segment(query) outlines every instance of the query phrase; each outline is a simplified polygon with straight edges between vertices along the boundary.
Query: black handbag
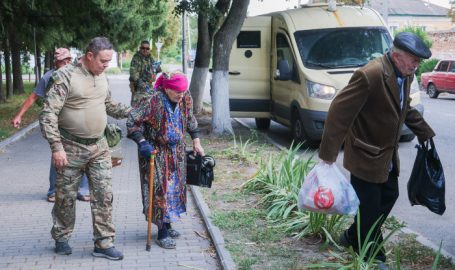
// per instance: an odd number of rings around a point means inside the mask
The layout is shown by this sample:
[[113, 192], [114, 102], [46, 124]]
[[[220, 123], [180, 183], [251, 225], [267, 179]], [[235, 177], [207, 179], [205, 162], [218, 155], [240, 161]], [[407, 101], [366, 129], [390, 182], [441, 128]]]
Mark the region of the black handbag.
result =
[[427, 207], [431, 211], [442, 216], [446, 208], [445, 203], [445, 178], [442, 166], [434, 144], [433, 139], [430, 139], [428, 144], [428, 141], [416, 146], [417, 150], [417, 154], [409, 181], [407, 185], [408, 195], [411, 205], [422, 205]]
[[213, 169], [215, 165], [215, 161], [213, 157], [206, 155], [205, 156], [195, 155], [193, 151], [186, 151], [187, 171], [187, 175], [186, 184], [193, 185], [202, 187], [206, 187], [210, 188], [212, 184], [214, 177], [214, 173]]

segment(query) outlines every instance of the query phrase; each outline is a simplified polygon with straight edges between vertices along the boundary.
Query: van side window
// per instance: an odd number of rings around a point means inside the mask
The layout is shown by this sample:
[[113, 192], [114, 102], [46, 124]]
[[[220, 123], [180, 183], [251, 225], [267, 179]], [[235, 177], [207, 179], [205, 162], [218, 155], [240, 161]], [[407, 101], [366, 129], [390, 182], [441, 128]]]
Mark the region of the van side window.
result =
[[448, 61], [442, 61], [439, 65], [437, 71], [446, 72], [447, 72], [448, 67], [449, 63]]
[[279, 32], [276, 37], [276, 65], [275, 80], [296, 80], [296, 75], [295, 71], [296, 67], [294, 59], [291, 48], [287, 40], [285, 35]]
[[237, 39], [237, 48], [261, 48], [261, 32], [259, 31], [242, 31], [238, 34]]

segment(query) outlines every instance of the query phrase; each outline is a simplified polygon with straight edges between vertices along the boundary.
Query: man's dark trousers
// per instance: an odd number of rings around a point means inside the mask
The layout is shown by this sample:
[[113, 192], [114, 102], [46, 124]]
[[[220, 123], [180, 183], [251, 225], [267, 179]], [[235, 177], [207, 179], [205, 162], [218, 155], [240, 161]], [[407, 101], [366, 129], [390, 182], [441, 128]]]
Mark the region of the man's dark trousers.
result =
[[[392, 209], [399, 195], [398, 181], [396, 172], [393, 169], [389, 174], [387, 182], [378, 184], [379, 183], [371, 183], [361, 179], [351, 174], [351, 183], [360, 201], [359, 209], [360, 215], [360, 227], [361, 245], [362, 245], [370, 229], [379, 218], [380, 220], [376, 226], [374, 232], [367, 242], [371, 242], [374, 239], [378, 239], [376, 243], [380, 244], [383, 240], [382, 234], [380, 229], [382, 225]], [[348, 230], [348, 239], [355, 251], [359, 251], [357, 236], [357, 215], [354, 222]], [[376, 256], [376, 259], [385, 262], [386, 258], [383, 248]]]

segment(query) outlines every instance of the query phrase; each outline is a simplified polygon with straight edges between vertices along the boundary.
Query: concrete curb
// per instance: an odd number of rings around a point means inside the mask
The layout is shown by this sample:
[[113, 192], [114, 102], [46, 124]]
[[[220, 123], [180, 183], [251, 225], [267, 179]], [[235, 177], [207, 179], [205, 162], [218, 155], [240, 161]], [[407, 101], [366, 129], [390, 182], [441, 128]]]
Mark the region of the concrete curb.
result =
[[212, 223], [210, 218], [211, 212], [206, 203], [201, 193], [200, 192], [198, 187], [194, 186], [190, 186], [191, 190], [197, 206], [200, 211], [209, 233], [211, 237], [217, 252], [221, 265], [224, 270], [233, 270], [237, 268], [229, 252], [225, 247], [224, 237], [218, 227]]
[[[433, 242], [424, 236], [419, 233], [414, 231], [411, 229], [404, 227], [406, 228], [402, 228], [401, 231], [407, 234], [414, 234], [417, 236], [416, 239], [419, 243], [433, 250], [434, 250], [435, 253], [439, 251], [439, 245], [437, 245]], [[441, 247], [440, 253], [445, 257], [446, 257], [454, 261], [455, 257], [453, 254], [451, 254]], [[443, 247], [443, 242], [442, 245]]]
[[39, 122], [37, 121], [35, 121], [19, 131], [12, 136], [0, 142], [0, 149], [3, 149], [12, 144], [18, 141], [26, 136], [30, 133], [34, 131], [39, 126]]

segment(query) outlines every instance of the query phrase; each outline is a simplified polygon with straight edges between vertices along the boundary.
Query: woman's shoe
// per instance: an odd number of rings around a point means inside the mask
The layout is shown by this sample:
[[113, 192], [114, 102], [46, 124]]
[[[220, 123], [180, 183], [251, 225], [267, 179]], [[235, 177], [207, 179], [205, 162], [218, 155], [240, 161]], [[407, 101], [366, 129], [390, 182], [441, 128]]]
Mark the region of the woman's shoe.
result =
[[168, 234], [171, 238], [176, 239], [174, 238], [179, 238], [181, 234], [181, 233], [174, 229], [168, 229]]
[[156, 240], [156, 241], [158, 245], [159, 246], [165, 249], [175, 249], [176, 247], [176, 241], [169, 237], [167, 237], [165, 238]]
[[51, 195], [47, 197], [47, 201], [53, 203], [55, 202], [55, 195]]

